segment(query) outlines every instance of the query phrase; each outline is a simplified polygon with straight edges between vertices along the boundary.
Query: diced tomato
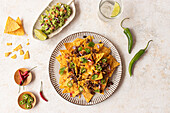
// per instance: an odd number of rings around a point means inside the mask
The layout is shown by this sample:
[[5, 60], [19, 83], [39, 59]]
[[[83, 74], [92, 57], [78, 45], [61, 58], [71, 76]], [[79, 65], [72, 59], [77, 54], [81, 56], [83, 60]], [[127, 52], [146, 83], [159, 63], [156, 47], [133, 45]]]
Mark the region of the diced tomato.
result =
[[52, 31], [54, 28], [55, 27], [51, 27]]
[[73, 74], [72, 70], [70, 73]]
[[61, 11], [65, 10], [61, 8], [60, 11]]
[[49, 14], [48, 18], [52, 17], [50, 16]]
[[93, 65], [94, 64], [93, 60], [92, 62], [89, 62], [89, 65]]
[[58, 14], [56, 13], [55, 17], [58, 17]]
[[67, 21], [67, 19], [63, 20], [66, 21]]
[[50, 18], [50, 21], [52, 21], [52, 18]]
[[49, 20], [45, 20], [46, 24], [48, 21]]
[[71, 94], [75, 93], [73, 92], [75, 91], [71, 91]]
[[69, 56], [70, 55], [65, 55], [65, 58], [68, 58]]
[[70, 93], [70, 97], [72, 97], [72, 93]]
[[107, 87], [106, 90], [109, 90]]
[[64, 14], [65, 13], [68, 11], [64, 10]]

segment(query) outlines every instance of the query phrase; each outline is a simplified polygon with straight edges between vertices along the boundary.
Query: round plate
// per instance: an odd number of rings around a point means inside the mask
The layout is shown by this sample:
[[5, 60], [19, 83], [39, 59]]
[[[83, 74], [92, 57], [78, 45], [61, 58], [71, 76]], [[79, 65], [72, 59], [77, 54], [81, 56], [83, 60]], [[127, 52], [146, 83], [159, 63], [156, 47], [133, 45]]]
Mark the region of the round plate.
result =
[[[59, 43], [54, 50], [50, 58], [49, 65], [49, 74], [51, 82], [54, 87], [59, 95], [66, 100], [72, 103], [80, 105], [93, 105], [101, 102], [105, 100], [112, 95], [119, 84], [121, 78], [122, 72], [122, 65], [120, 56], [114, 45], [107, 39], [103, 36], [99, 34], [91, 32], [77, 32], [79, 33], [72, 34], [68, 36], [61, 41]], [[120, 64], [117, 68], [113, 74], [112, 79], [111, 79], [114, 84], [109, 87], [109, 90], [105, 90], [104, 95], [100, 94], [95, 94], [89, 103], [86, 102], [84, 97], [82, 95], [80, 99], [77, 97], [69, 97], [71, 96], [67, 93], [62, 93], [62, 89], [59, 88], [59, 77], [60, 77], [59, 73], [60, 65], [58, 61], [57, 61], [55, 57], [61, 54], [59, 50], [61, 50], [65, 49], [64, 44], [65, 43], [71, 42], [77, 38], [83, 38], [84, 34], [85, 36], [89, 36], [90, 35], [94, 37], [93, 41], [96, 43], [98, 43], [100, 39], [104, 44], [104, 46], [109, 47], [110, 47], [111, 51], [111, 55], [113, 55], [113, 56]]]
[[34, 94], [30, 92], [23, 92], [23, 93], [19, 95], [18, 100], [18, 105], [23, 109], [28, 110], [30, 110], [25, 108], [25, 103], [24, 105], [20, 105], [19, 102], [24, 99], [21, 97], [25, 94], [29, 94], [30, 96], [34, 98], [34, 102], [31, 104], [32, 106], [31, 110], [35, 105], [36, 103], [36, 98]]
[[[20, 69], [23, 74], [26, 70], [27, 71], [29, 70], [26, 68], [21, 68], [17, 70], [14, 75], [14, 79], [17, 84], [20, 85], [20, 81], [21, 81], [19, 74], [19, 71]], [[28, 77], [26, 79], [22, 85], [22, 86], [26, 86], [27, 85], [31, 82], [32, 78], [32, 76], [31, 72], [30, 72]]]

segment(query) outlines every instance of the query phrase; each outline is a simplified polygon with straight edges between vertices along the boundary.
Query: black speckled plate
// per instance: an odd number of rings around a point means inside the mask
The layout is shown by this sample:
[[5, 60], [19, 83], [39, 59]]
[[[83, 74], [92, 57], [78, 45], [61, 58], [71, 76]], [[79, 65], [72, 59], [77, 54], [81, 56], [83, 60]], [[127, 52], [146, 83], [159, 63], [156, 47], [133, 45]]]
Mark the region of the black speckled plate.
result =
[[[75, 33], [68, 36], [61, 41], [59, 43], [54, 50], [50, 58], [49, 65], [49, 74], [51, 82], [54, 87], [59, 95], [66, 100], [72, 103], [80, 105], [85, 105], [85, 106], [89, 105], [93, 105], [101, 102], [105, 100], [111, 96], [114, 92], [115, 90], [118, 86], [121, 78], [122, 72], [122, 65], [120, 56], [116, 48], [115, 47], [108, 39], [101, 35], [96, 33], [90, 32], [77, 32], [79, 33]], [[109, 87], [109, 90], [105, 90], [104, 95], [100, 94], [95, 94], [94, 96], [88, 104], [82, 94], [80, 99], [77, 97], [70, 97], [70, 95], [66, 93], [62, 93], [62, 89], [59, 88], [59, 77], [60, 77], [59, 73], [60, 65], [58, 61], [57, 61], [55, 57], [59, 55], [60, 55], [59, 49], [60, 50], [65, 49], [64, 44], [64, 43], [71, 42], [77, 38], [83, 38], [84, 35], [88, 36], [89, 35], [94, 36], [95, 39], [92, 41], [97, 42], [99, 42], [100, 39], [104, 44], [104, 46], [109, 47], [110, 47], [111, 51], [111, 55], [113, 55], [120, 64], [117, 68], [113, 74], [112, 78], [112, 82], [115, 83]]]

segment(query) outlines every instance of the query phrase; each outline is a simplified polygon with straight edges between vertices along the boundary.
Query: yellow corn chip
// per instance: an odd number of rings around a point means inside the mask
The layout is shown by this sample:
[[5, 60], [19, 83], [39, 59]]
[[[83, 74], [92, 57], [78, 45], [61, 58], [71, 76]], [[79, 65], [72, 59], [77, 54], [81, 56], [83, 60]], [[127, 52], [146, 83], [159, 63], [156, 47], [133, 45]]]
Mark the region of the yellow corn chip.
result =
[[7, 52], [6, 54], [5, 52], [5, 57], [7, 57], [13, 52]]
[[23, 36], [25, 33], [23, 28], [22, 23], [19, 17], [18, 17], [16, 21], [20, 27], [20, 28], [14, 31], [8, 32], [8, 34], [16, 35], [21, 36]]
[[12, 43], [8, 43], [5, 45], [10, 46], [12, 45]]
[[15, 53], [13, 56], [11, 56], [12, 59], [16, 59], [17, 57]]
[[17, 46], [13, 51], [14, 53], [14, 51], [18, 51], [18, 50], [22, 49], [22, 48], [21, 44]]
[[5, 28], [4, 33], [8, 33], [12, 31], [14, 31], [20, 28], [20, 27], [17, 22], [10, 17], [8, 17]]
[[24, 60], [27, 59], [29, 59], [30, 58], [29, 51], [26, 51], [25, 55], [24, 56]]
[[103, 46], [99, 52], [100, 53], [104, 53], [104, 57], [107, 57], [110, 53], [111, 52], [110, 48], [108, 48], [104, 46]]
[[24, 53], [24, 51], [22, 50], [20, 50], [20, 55], [23, 55]]
[[86, 90], [82, 92], [83, 95], [87, 103], [90, 101], [93, 96], [86, 87], [83, 88]]
[[26, 45], [30, 45], [30, 43], [28, 41]]

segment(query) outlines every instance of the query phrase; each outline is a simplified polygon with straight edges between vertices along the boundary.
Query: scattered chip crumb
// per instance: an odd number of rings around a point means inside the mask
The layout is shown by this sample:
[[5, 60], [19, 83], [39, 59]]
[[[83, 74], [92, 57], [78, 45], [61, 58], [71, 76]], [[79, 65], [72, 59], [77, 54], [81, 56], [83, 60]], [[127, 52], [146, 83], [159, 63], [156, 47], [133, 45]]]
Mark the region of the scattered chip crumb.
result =
[[25, 55], [24, 56], [24, 60], [27, 59], [29, 59], [30, 58], [29, 51], [26, 51]]
[[26, 45], [30, 45], [30, 43], [28, 41]]
[[29, 39], [26, 40], [29, 41]]
[[22, 48], [21, 44], [17, 46], [13, 51], [14, 53], [14, 51], [18, 51], [18, 50], [22, 49]]
[[13, 56], [11, 56], [12, 59], [16, 59], [17, 57], [15, 53]]
[[5, 45], [10, 46], [12, 45], [12, 43], [8, 43]]
[[22, 50], [20, 50], [20, 55], [23, 55], [24, 53], [24, 51]]
[[5, 57], [7, 57], [13, 52], [7, 52], [6, 54], [5, 52]]

